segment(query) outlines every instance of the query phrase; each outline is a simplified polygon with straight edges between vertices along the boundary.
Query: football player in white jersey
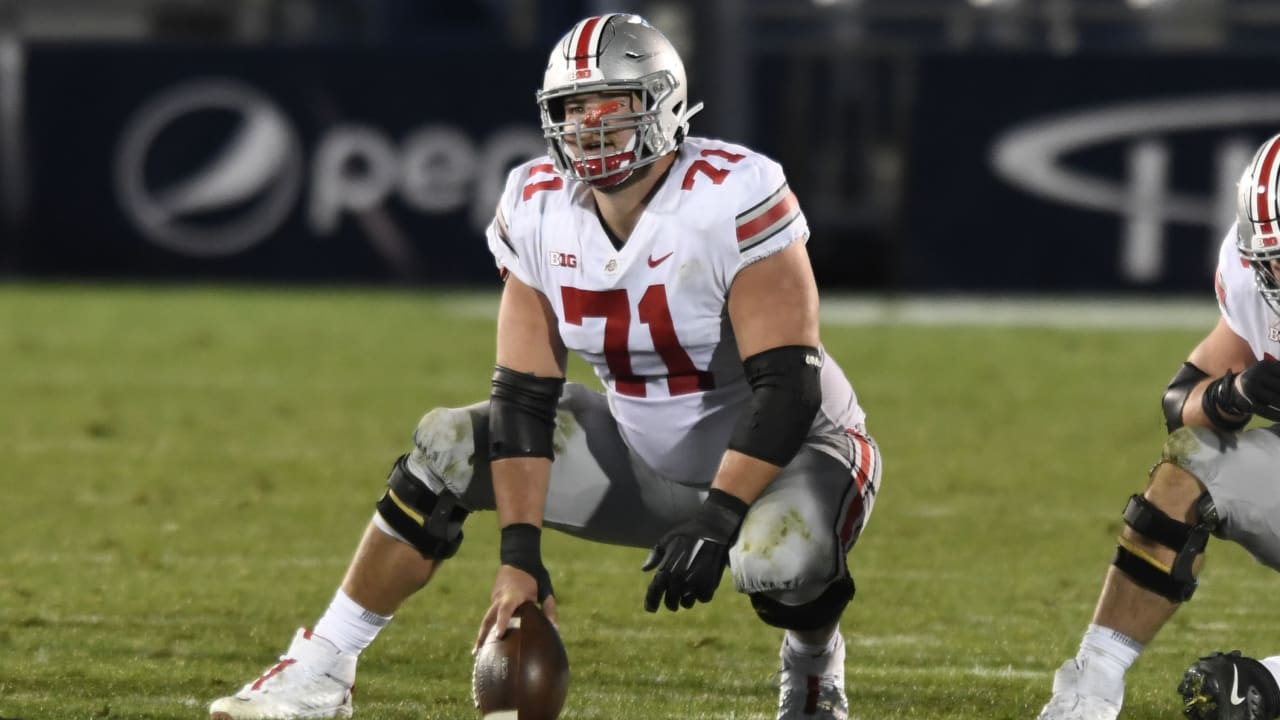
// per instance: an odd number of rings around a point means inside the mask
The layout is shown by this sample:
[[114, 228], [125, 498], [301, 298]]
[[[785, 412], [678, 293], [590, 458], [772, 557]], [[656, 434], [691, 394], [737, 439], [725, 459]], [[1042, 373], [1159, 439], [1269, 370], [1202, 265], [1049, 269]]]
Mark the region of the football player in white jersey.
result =
[[[867, 523], [880, 481], [880, 457], [850, 383], [819, 343], [817, 291], [806, 250], [808, 226], [778, 164], [743, 146], [687, 136], [690, 106], [682, 61], [664, 36], [636, 15], [614, 14], [583, 19], [553, 48], [538, 98], [549, 154], [513, 169], [486, 237], [504, 279], [490, 399], [469, 407], [432, 409], [418, 423], [411, 452], [396, 461], [373, 519], [330, 606], [311, 630], [300, 630], [279, 664], [210, 708], [213, 719], [350, 717], [357, 657], [398, 609], [461, 546], [463, 521], [472, 511], [497, 510], [502, 554], [477, 646], [528, 600], [556, 618], [555, 595], [539, 547], [544, 526], [596, 541], [651, 549], [643, 569], [653, 572], [642, 601], [649, 612], [710, 602], [726, 569], [762, 621], [781, 629], [779, 719], [846, 720], [841, 616], [855, 589], [845, 558]], [[602, 393], [563, 379], [569, 349], [591, 364], [605, 389]]]
[[[1280, 424], [1244, 429], [1253, 416], [1280, 423], [1280, 196], [1280, 138], [1279, 134], [1262, 145], [1241, 178], [1238, 189], [1238, 220], [1221, 245], [1215, 285], [1221, 313], [1218, 323], [1192, 351], [1165, 391], [1163, 406], [1170, 434], [1144, 494], [1132, 496], [1122, 514], [1125, 522], [1092, 619], [1075, 658], [1067, 660], [1056, 672], [1052, 697], [1040, 713], [1039, 720], [1112, 720], [1118, 716], [1123, 699], [1124, 675], [1146, 645], [1196, 589], [1201, 557], [1210, 534], [1238, 543], [1263, 564], [1280, 570], [1280, 495], [1274, 482], [1280, 459]], [[1191, 664], [1178, 687], [1186, 716], [1195, 720], [1270, 720], [1280, 715], [1280, 655], [1257, 660], [1235, 652], [1215, 652]]]

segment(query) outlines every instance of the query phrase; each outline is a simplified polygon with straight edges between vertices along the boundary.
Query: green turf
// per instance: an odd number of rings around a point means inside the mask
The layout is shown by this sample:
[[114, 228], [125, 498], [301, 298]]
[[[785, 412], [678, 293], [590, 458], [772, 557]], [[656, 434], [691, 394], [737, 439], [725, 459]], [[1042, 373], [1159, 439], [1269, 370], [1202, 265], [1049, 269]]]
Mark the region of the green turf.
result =
[[[0, 716], [7, 718], [201, 718], [210, 699], [234, 690], [275, 660], [298, 625], [313, 623], [333, 592], [385, 477], [422, 411], [485, 398], [492, 359], [492, 299], [396, 292], [36, 286], [0, 285]], [[826, 329], [823, 340], [854, 381], [885, 456], [883, 488], [866, 535], [851, 557], [860, 592], [843, 623], [849, 646], [848, 685], [856, 718], [1033, 718], [1048, 695], [1052, 670], [1078, 643], [1110, 556], [1124, 498], [1141, 487], [1164, 435], [1157, 401], [1165, 383], [1200, 331], [1141, 332], [868, 326]], [[561, 627], [575, 673], [564, 719], [772, 718], [777, 632], [762, 626], [728, 585], [710, 606], [655, 617], [641, 611], [643, 550], [596, 547], [553, 534], [545, 550], [560, 592]], [[487, 601], [496, 555], [492, 516], [473, 517], [462, 552], [406, 608], [361, 661], [358, 718], [469, 719], [470, 644]], [[1177, 718], [1176, 679], [1199, 652], [1238, 645], [1261, 655], [1280, 650], [1280, 629], [1271, 619], [1276, 580], [1233, 545], [1213, 544], [1203, 588], [1130, 672], [1125, 718]]]

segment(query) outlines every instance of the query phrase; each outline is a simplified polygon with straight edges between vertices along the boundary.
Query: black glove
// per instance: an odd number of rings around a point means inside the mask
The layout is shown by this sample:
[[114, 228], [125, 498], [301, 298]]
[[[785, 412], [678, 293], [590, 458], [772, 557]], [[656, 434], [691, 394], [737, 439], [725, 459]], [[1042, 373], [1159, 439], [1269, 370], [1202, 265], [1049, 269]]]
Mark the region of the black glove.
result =
[[[1207, 415], [1217, 424], [1221, 416], [1216, 417], [1208, 406], [1211, 402], [1217, 409], [1231, 414], [1246, 416], [1256, 414], [1274, 422], [1280, 422], [1280, 360], [1264, 359], [1249, 366], [1237, 377], [1230, 371], [1206, 387], [1204, 403]], [[1222, 426], [1231, 429], [1232, 422]], [[1237, 423], [1235, 427], [1243, 427], [1244, 423]]]
[[694, 517], [664, 535], [652, 550], [642, 567], [644, 571], [657, 569], [645, 595], [645, 610], [655, 613], [665, 592], [665, 606], [675, 612], [678, 604], [690, 609], [696, 601], [709, 602], [717, 589], [728, 560], [728, 553], [749, 506], [745, 501], [718, 489], [712, 489]]

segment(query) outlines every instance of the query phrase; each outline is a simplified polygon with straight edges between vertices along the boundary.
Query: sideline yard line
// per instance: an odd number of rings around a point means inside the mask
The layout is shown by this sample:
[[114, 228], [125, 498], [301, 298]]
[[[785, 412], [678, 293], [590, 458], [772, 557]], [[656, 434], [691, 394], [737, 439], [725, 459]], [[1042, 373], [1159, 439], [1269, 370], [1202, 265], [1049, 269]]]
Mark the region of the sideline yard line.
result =
[[[1160, 330], [1203, 330], [1206, 334], [1218, 319], [1218, 309], [1212, 297], [1166, 298], [942, 295], [878, 296], [823, 293], [822, 299], [822, 322], [835, 326], [856, 326], [893, 324], [927, 326], [1015, 327], [1069, 329]], [[496, 316], [497, 300], [492, 294], [460, 293], [449, 297], [448, 303], [453, 312], [467, 318], [492, 320]]]
[[1212, 299], [1093, 298], [972, 296], [968, 295], [936, 296], [906, 296], [898, 298], [880, 298], [836, 295], [822, 298], [822, 320], [835, 325], [899, 324], [929, 326], [997, 326], [1034, 328], [1147, 330], [1168, 329], [1201, 329], [1207, 333], [1218, 319], [1218, 309]]

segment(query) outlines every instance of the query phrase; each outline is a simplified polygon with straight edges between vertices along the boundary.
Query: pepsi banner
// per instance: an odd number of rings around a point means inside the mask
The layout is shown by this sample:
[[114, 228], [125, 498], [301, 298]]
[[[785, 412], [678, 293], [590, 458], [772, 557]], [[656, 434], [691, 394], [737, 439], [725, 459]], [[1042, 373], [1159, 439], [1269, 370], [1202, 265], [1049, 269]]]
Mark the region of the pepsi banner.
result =
[[[533, 93], [541, 80], [544, 54], [485, 49], [291, 47], [287, 48], [34, 45], [26, 50], [21, 118], [9, 118], [0, 137], [0, 266], [26, 275], [385, 281], [443, 284], [487, 282], [495, 275], [482, 235], [511, 166], [544, 152]], [[814, 207], [812, 248], [823, 284], [907, 290], [1208, 292], [1217, 246], [1233, 219], [1235, 179], [1259, 142], [1280, 130], [1280, 92], [1267, 63], [1220, 56], [927, 56], [909, 66], [915, 77], [911, 121], [898, 147], [906, 167], [897, 217], [858, 230], [869, 242], [845, 242], [851, 232]], [[785, 161], [794, 187], [816, 198], [816, 163], [782, 153], [800, 127], [819, 137], [833, 126], [814, 117], [778, 126], [784, 108], [765, 102], [748, 108], [766, 137], [741, 139]], [[713, 127], [694, 125], [698, 134], [716, 135]]]
[[29, 50], [26, 81], [25, 149], [28, 180], [22, 237], [11, 252], [15, 266], [24, 273], [188, 278], [394, 280], [440, 283], [460, 283], [497, 278], [482, 236], [511, 167], [544, 151], [534, 93], [541, 80], [542, 58], [513, 52], [303, 48], [274, 49], [125, 46], [36, 46]]
[[895, 274], [901, 287], [932, 290], [1175, 291], [1210, 293], [1218, 247], [1234, 219], [1235, 183], [1256, 148], [1280, 129], [1280, 89], [1271, 63], [1247, 58], [1094, 56], [1065, 58], [997, 56], [934, 56], [921, 61], [900, 221], [904, 238]]

